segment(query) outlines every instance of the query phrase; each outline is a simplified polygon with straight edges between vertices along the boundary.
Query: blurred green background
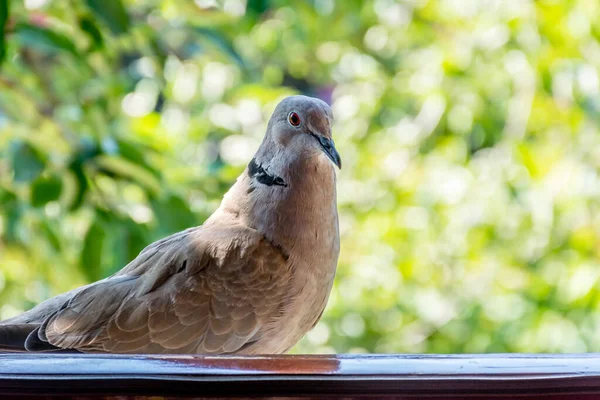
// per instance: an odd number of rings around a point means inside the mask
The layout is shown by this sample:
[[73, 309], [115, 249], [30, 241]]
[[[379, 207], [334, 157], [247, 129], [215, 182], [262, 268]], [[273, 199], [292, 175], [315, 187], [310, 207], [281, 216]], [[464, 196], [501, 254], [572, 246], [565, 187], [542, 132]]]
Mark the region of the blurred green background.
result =
[[600, 351], [600, 82], [600, 3], [596, 0], [408, 0], [404, 1], [152, 0], [13, 0], [0, 2], [1, 57], [0, 74], [0, 318], [10, 317], [46, 298], [113, 273], [134, 257], [145, 245], [168, 234], [204, 222], [258, 147], [271, 111], [282, 96], [301, 92], [329, 101], [336, 117], [334, 136], [344, 163], [338, 184], [342, 247], [337, 279], [324, 319], [293, 351], [298, 352], [567, 352]]

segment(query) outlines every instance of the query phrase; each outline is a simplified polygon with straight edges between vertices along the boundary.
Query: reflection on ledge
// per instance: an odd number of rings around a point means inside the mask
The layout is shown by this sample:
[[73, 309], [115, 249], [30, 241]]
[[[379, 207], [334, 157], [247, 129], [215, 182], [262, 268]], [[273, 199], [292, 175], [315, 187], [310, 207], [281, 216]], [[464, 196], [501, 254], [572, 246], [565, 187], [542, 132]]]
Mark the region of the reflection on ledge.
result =
[[223, 357], [181, 356], [155, 356], [23, 354], [0, 354], [0, 396], [26, 396], [41, 395], [47, 398], [69, 396], [80, 398], [90, 397], [133, 396], [137, 399], [152, 396], [210, 398], [218, 397], [235, 398], [268, 398], [307, 396], [303, 398], [382, 398], [410, 399], [422, 397], [437, 398], [476, 396], [471, 398], [550, 398], [591, 399], [600, 397], [600, 355], [593, 354], [571, 355], [382, 355]]

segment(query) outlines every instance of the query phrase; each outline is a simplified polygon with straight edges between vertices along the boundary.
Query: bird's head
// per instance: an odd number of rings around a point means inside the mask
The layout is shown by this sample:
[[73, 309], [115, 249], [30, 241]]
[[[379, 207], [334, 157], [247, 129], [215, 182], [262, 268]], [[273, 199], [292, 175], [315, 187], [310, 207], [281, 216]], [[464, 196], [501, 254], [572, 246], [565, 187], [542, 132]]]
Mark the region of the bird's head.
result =
[[341, 168], [341, 159], [336, 149], [332, 138], [331, 127], [333, 120], [331, 108], [320, 99], [299, 95], [285, 98], [277, 106], [268, 124], [267, 135], [280, 146], [290, 151], [310, 157], [323, 153], [339, 168]]

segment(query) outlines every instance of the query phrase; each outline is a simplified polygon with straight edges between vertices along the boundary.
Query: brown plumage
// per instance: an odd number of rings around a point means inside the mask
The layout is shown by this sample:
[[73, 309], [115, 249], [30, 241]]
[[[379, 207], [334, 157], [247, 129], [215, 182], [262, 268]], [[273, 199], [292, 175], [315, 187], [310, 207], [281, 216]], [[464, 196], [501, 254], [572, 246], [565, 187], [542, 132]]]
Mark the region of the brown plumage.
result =
[[331, 110], [323, 101], [303, 96], [295, 96], [284, 99], [273, 113], [263, 142], [248, 167], [225, 196], [219, 209], [201, 226], [188, 229], [151, 244], [119, 272], [108, 278], [49, 299], [22, 315], [0, 322], [0, 351], [67, 351], [129, 353], [261, 354], [285, 352], [316, 324], [326, 304], [333, 280], [339, 252], [339, 237], [333, 162], [341, 167], [340, 159], [331, 139]]

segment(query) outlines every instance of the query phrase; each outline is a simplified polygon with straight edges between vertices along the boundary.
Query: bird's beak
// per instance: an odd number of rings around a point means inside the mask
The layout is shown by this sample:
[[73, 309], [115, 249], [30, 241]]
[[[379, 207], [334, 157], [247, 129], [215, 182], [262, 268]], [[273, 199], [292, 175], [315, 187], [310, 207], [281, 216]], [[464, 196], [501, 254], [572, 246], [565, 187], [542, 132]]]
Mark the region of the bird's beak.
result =
[[323, 151], [332, 162], [333, 162], [340, 170], [342, 166], [342, 162], [340, 156], [335, 147], [334, 141], [321, 135], [312, 134], [318, 141]]

